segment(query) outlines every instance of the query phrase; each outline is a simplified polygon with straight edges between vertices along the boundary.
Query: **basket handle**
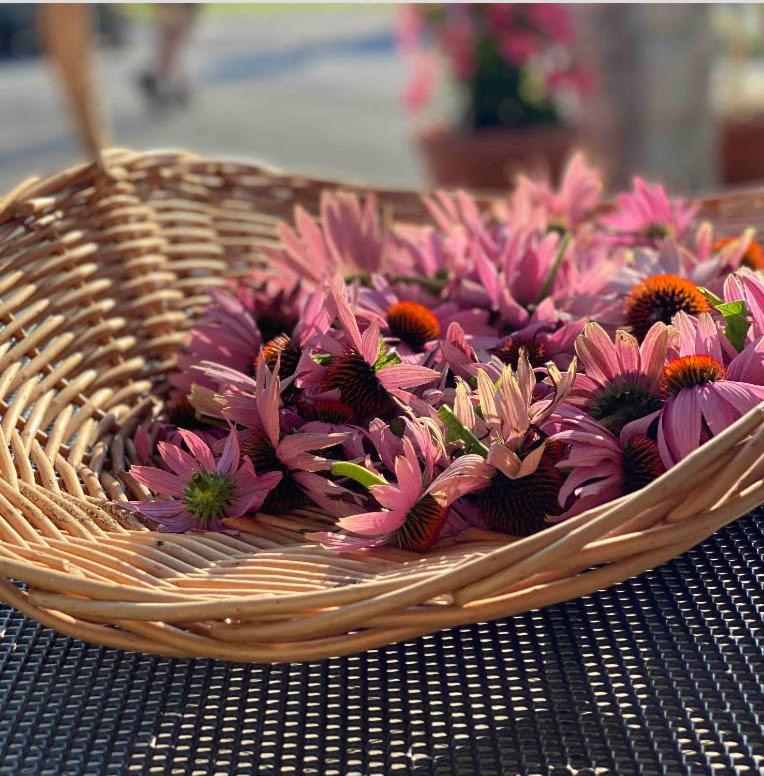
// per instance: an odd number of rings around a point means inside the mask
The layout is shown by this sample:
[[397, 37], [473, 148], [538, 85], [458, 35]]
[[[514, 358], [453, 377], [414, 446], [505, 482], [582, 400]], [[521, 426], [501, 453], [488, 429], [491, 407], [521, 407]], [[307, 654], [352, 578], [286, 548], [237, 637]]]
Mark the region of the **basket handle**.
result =
[[90, 22], [90, 7], [86, 4], [54, 4], [38, 5], [38, 22], [40, 39], [60, 78], [74, 117], [78, 132], [87, 152], [101, 168], [105, 169], [102, 151], [105, 147], [106, 136], [98, 108], [92, 74], [92, 36]]

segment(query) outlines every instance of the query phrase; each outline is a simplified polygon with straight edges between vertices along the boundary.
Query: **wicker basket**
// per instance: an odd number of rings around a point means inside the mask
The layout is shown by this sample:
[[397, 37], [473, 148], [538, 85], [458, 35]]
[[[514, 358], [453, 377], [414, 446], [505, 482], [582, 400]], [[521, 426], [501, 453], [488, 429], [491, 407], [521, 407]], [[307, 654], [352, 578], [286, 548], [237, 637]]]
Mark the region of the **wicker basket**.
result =
[[[103, 154], [109, 173], [94, 165], [82, 165], [43, 181], [26, 181], [0, 202], [0, 592], [2, 599], [44, 624], [73, 637], [120, 648], [169, 655], [265, 662], [313, 660], [356, 652], [452, 626], [513, 614], [583, 595], [639, 573], [677, 555], [764, 501], [764, 404], [645, 489], [519, 541], [473, 529], [421, 556], [394, 549], [340, 556], [303, 541], [304, 528], [324, 529], [331, 521], [313, 511], [294, 516], [259, 516], [254, 533], [182, 535], [154, 533], [131, 521], [110, 503], [138, 495], [128, 471], [134, 452], [131, 439], [137, 425], [157, 408], [160, 378], [172, 365], [194, 314], [205, 302], [204, 290], [258, 261], [261, 246], [274, 243], [276, 217], [289, 217], [296, 203], [315, 211], [321, 190], [334, 184], [284, 175], [245, 165], [208, 161], [183, 153], [143, 154], [115, 150]], [[760, 195], [742, 195], [706, 202], [706, 214], [732, 229], [763, 222]], [[379, 192], [388, 218], [423, 219], [417, 196], [413, 193]]]

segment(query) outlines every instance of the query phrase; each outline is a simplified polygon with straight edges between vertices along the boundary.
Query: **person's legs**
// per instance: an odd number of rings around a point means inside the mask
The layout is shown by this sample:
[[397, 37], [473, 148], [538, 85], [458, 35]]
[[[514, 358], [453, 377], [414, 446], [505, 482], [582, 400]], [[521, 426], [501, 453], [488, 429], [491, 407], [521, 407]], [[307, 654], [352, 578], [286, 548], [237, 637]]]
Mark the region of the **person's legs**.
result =
[[188, 96], [188, 89], [186, 77], [183, 68], [182, 57], [199, 8], [198, 4], [159, 4], [154, 7], [156, 30], [156, 57], [153, 69], [142, 76], [141, 84], [151, 98], [160, 103], [183, 102]]

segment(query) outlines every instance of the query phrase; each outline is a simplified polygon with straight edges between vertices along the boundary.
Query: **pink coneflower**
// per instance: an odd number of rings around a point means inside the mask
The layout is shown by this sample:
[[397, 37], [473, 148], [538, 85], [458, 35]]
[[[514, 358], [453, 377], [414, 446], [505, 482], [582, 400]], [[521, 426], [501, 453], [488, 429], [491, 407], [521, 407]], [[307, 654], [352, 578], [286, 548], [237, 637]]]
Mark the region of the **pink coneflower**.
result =
[[637, 246], [628, 250], [609, 279], [604, 291], [621, 295], [628, 294], [633, 288], [653, 277], [666, 275], [690, 281], [697, 286], [707, 287], [716, 292], [720, 290], [724, 277], [735, 268], [736, 248], [708, 254], [695, 253], [679, 243], [672, 237], [667, 237], [656, 247]]
[[237, 435], [233, 430], [227, 436], [222, 453], [217, 461], [209, 447], [194, 433], [180, 429], [179, 433], [191, 453], [178, 446], [162, 442], [158, 446], [159, 453], [167, 469], [144, 466], [133, 466], [129, 471], [135, 480], [156, 493], [169, 496], [169, 500], [144, 502], [129, 502], [128, 508], [141, 513], [158, 523], [163, 530], [181, 532], [193, 529], [212, 531], [224, 530], [223, 517], [237, 517], [260, 507], [268, 495], [282, 478], [279, 472], [271, 472], [258, 476], [248, 458], [241, 461]]
[[529, 307], [541, 301], [547, 291], [551, 290], [551, 282], [561, 247], [559, 234], [550, 233], [541, 238], [534, 235], [525, 235], [515, 232], [501, 245], [494, 245], [489, 253], [476, 243], [474, 259], [476, 272], [493, 309], [502, 316], [502, 324], [516, 329], [526, 325], [530, 319]]
[[613, 341], [599, 324], [592, 322], [586, 326], [582, 335], [576, 340], [575, 349], [584, 372], [577, 374], [567, 402], [584, 409], [595, 421], [617, 436], [627, 424], [637, 420], [651, 418], [663, 403], [661, 388], [662, 371], [667, 359], [675, 354], [678, 343], [678, 332], [660, 322], [651, 327], [640, 344], [627, 332], [618, 330]]
[[671, 466], [694, 451], [698, 446], [723, 430], [764, 399], [764, 386], [736, 380], [731, 376], [744, 376], [744, 372], [737, 372], [750, 355], [748, 348], [756, 348], [759, 342], [751, 343], [725, 367], [721, 332], [709, 314], [704, 314], [695, 319], [681, 313], [674, 320], [680, 334], [679, 356], [668, 361], [663, 368], [662, 387], [666, 400], [660, 414], [658, 429], [658, 442], [662, 460], [666, 466]]
[[734, 271], [744, 266], [754, 270], [764, 269], [764, 260], [759, 243], [754, 238], [755, 230], [750, 228], [743, 231], [740, 235], [719, 237], [715, 235], [715, 227], [711, 222], [705, 221], [699, 225], [694, 237], [694, 257], [699, 265], [709, 267], [716, 265], [713, 275], [718, 276], [724, 271]]
[[421, 293], [414, 299], [405, 297], [382, 276], [376, 275], [371, 278], [372, 288], [360, 288], [356, 310], [357, 317], [379, 322], [383, 332], [395, 340], [396, 350], [404, 360], [416, 363], [416, 356], [435, 344], [452, 323], [458, 323], [468, 336], [492, 339], [495, 335], [495, 328], [488, 324], [488, 311], [475, 308], [464, 309], [452, 302], [442, 303], [432, 295], [429, 299]]
[[264, 359], [266, 364], [271, 371], [275, 370], [278, 363], [278, 374], [282, 381], [295, 375], [301, 363], [305, 346], [310, 341], [326, 333], [331, 324], [331, 316], [326, 309], [324, 288], [319, 286], [307, 296], [301, 310], [299, 319], [291, 330], [291, 335], [283, 332], [264, 343], [253, 364], [256, 368], [260, 358]]
[[656, 322], [670, 323], [674, 316], [680, 312], [693, 315], [710, 312], [710, 306], [706, 298], [691, 280], [671, 274], [661, 274], [649, 277], [632, 288], [624, 303], [624, 319], [626, 324], [637, 339], [642, 340]]
[[520, 350], [524, 349], [532, 367], [537, 368], [542, 367], [550, 360], [563, 369], [567, 368], [573, 357], [573, 348], [575, 340], [585, 326], [585, 320], [570, 320], [568, 316], [558, 313], [551, 298], [547, 298], [535, 308], [526, 326], [501, 339], [489, 352], [503, 363], [517, 368]]
[[640, 489], [649, 484], [665, 471], [656, 442], [643, 434], [625, 429], [616, 435], [584, 413], [569, 405], [562, 405], [556, 409], [554, 418], [544, 425], [544, 431], [550, 434], [550, 439], [564, 445], [566, 453], [557, 466], [568, 473], [559, 493], [559, 503], [566, 511], [552, 521], [562, 520]]
[[588, 165], [583, 153], [579, 152], [572, 156], [565, 168], [557, 191], [546, 181], [538, 181], [523, 175], [519, 176], [515, 189], [510, 199], [510, 212], [518, 215], [534, 207], [542, 207], [546, 212], [548, 221], [551, 226], [564, 230], [573, 228], [585, 221], [593, 214], [599, 204], [603, 183], [598, 171]]
[[246, 373], [250, 368], [262, 342], [262, 338], [256, 322], [252, 305], [247, 305], [238, 294], [222, 289], [213, 289], [209, 291], [212, 301], [201, 320], [193, 327], [189, 344], [178, 360], [177, 371], [170, 376], [170, 381], [184, 396], [188, 394], [194, 381], [212, 388], [217, 387], [215, 383], [192, 371], [193, 367], [204, 361], [212, 361]]
[[311, 501], [331, 514], [344, 515], [349, 507], [344, 498], [350, 495], [346, 490], [317, 472], [330, 470], [332, 461], [315, 453], [341, 445], [349, 439], [347, 433], [292, 433], [292, 428], [284, 428], [285, 422], [295, 413], [284, 413], [281, 409], [281, 382], [276, 371], [272, 373], [262, 357], [258, 362], [255, 379], [209, 364], [205, 365], [205, 372], [235, 388], [237, 392], [218, 396], [220, 414], [246, 428], [240, 432], [240, 445], [243, 454], [251, 460], [257, 473], [277, 471], [283, 476], [262, 506], [263, 511], [279, 514], [304, 506]]
[[295, 229], [283, 223], [279, 223], [279, 238], [284, 246], [284, 250], [272, 250], [267, 253], [273, 267], [286, 267], [304, 281], [317, 284], [323, 276], [339, 273], [344, 277], [369, 274], [380, 270], [383, 262], [385, 239], [377, 212], [375, 196], [368, 194], [362, 206], [357, 196], [351, 192], [325, 193], [321, 196], [321, 219], [320, 226], [301, 206], [295, 209]]
[[749, 269], [755, 271], [760, 271], [764, 270], [764, 252], [760, 243], [749, 235], [747, 240], [745, 236], [742, 238], [736, 238], [732, 237], [722, 238], [714, 242], [713, 246], [714, 252], [732, 251], [732, 257], [728, 264], [733, 264], [735, 258], [740, 255], [739, 259], [735, 264]]
[[[484, 519], [492, 529], [516, 535], [527, 535], [543, 528], [546, 517], [560, 513], [557, 496], [562, 483], [561, 471], [556, 467], [561, 453], [559, 445], [546, 443], [537, 430], [569, 392], [575, 373], [575, 360], [566, 373], [561, 374], [553, 364], [549, 366], [549, 377], [553, 389], [549, 397], [534, 402], [536, 379], [526, 356], [522, 351], [516, 371], [506, 366], [495, 384], [482, 369], [477, 375], [477, 388], [475, 396], [462, 381], [457, 384], [453, 413], [458, 422], [480, 443], [487, 462], [494, 470], [488, 486], [479, 493], [478, 502]], [[475, 399], [480, 413], [474, 406]]]
[[[356, 536], [393, 543], [407, 550], [426, 551], [437, 541], [446, 520], [451, 504], [468, 493], [485, 486], [492, 470], [479, 455], [466, 455], [451, 463], [445, 471], [431, 480], [421, 465], [413, 444], [405, 435], [402, 441], [404, 454], [395, 458], [396, 484], [378, 484], [370, 486], [369, 491], [383, 509], [349, 516], [338, 520], [338, 528]], [[333, 546], [341, 547], [344, 537], [320, 536], [325, 542], [328, 538]]]
[[440, 376], [436, 371], [419, 365], [400, 363], [400, 359], [385, 346], [380, 334], [379, 322], [375, 321], [361, 334], [356, 318], [348, 301], [345, 288], [340, 279], [336, 277], [330, 288], [331, 299], [335, 307], [343, 341], [337, 340], [332, 344], [325, 338], [324, 344], [333, 349], [323, 375], [324, 389], [338, 391], [340, 400], [354, 408], [359, 418], [368, 419], [385, 414], [392, 410], [394, 397], [404, 401], [411, 399], [408, 390], [434, 381]]
[[618, 194], [614, 211], [600, 217], [600, 223], [609, 230], [613, 236], [628, 243], [653, 242], [669, 236], [681, 237], [691, 224], [698, 207], [679, 198], [671, 200], [662, 185], [649, 183], [638, 177], [634, 179], [632, 192]]

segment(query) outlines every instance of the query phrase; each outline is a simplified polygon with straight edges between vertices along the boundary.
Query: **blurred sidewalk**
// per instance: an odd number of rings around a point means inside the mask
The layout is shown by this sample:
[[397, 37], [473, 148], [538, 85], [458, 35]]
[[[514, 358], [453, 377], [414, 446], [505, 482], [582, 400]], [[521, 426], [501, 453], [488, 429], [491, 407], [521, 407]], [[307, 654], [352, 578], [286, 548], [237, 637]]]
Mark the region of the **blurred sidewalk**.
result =
[[[135, 85], [136, 74], [148, 63], [154, 37], [147, 19], [134, 20], [126, 47], [98, 51], [97, 83], [115, 144], [139, 149], [182, 148], [219, 157], [264, 161], [291, 171], [347, 177], [375, 184], [413, 187], [421, 184], [423, 175], [410, 140], [411, 128], [400, 101], [407, 67], [395, 54], [393, 39], [393, 9], [376, 6], [284, 6], [277, 8], [203, 9], [186, 57], [194, 92], [189, 108], [165, 113], [150, 112]], [[83, 158], [53, 76], [42, 59], [0, 63], [0, 191], [4, 192], [28, 175], [52, 173]]]

